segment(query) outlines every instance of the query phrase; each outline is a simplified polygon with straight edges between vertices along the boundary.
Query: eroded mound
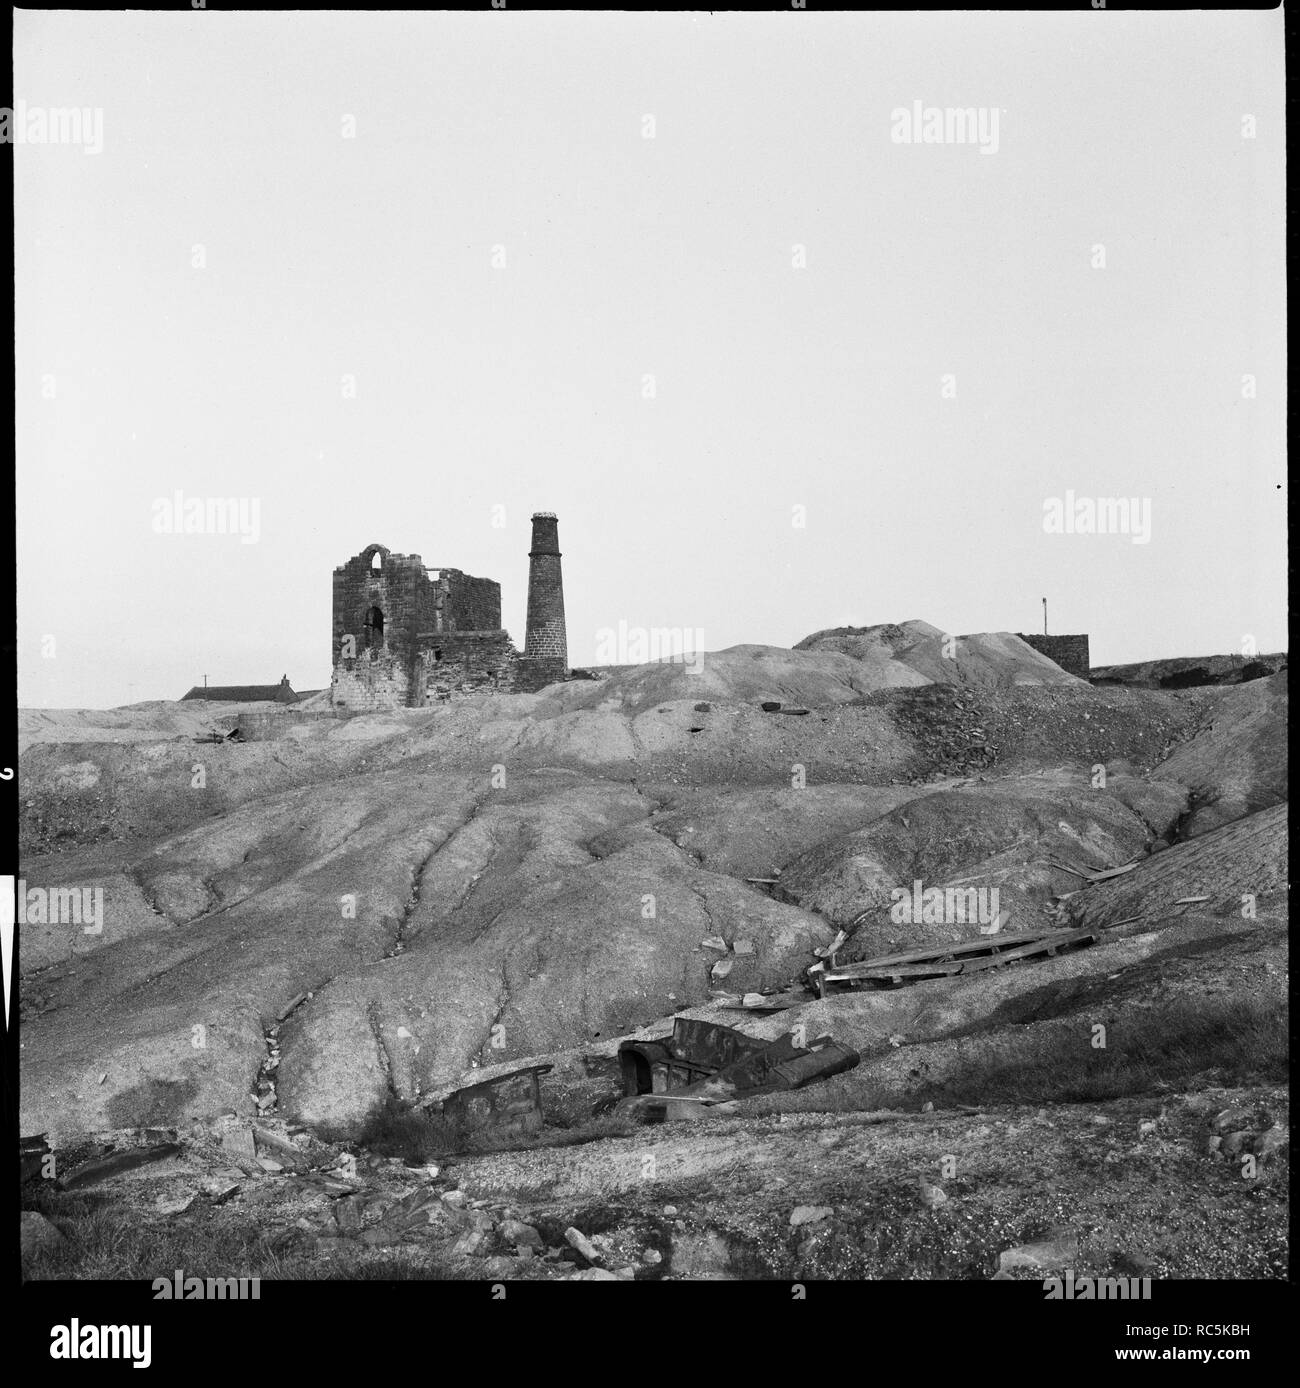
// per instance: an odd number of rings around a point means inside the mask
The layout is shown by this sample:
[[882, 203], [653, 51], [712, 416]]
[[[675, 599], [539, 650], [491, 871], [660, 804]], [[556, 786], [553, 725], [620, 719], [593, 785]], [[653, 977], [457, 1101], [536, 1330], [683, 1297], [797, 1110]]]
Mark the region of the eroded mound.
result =
[[[607, 1047], [635, 1028], [667, 1028], [674, 1013], [707, 1006], [718, 988], [735, 995], [797, 983], [839, 927], [858, 923], [845, 957], [974, 937], [985, 920], [896, 922], [889, 911], [895, 892], [920, 884], [996, 890], [1008, 914], [999, 929], [1052, 928], [1068, 911], [1102, 926], [1168, 909], [1171, 894], [1210, 895], [1214, 912], [1244, 892], [1272, 904], [1285, 881], [1278, 731], [1285, 717], [1285, 675], [1230, 691], [1091, 690], [1007, 635], [961, 638], [951, 658], [937, 629], [914, 624], [819, 633], [794, 652], [746, 646], [708, 656], [698, 674], [683, 662], [649, 665], [526, 695], [472, 695], [435, 707], [344, 720], [280, 712], [264, 741], [195, 745], [191, 712], [168, 706], [32, 719], [21, 768], [27, 887], [102, 894], [98, 928], [30, 916], [21, 926], [24, 1130], [78, 1131], [260, 1110], [338, 1134], [360, 1131], [387, 1102], [418, 1100], [491, 1065]], [[926, 1006], [971, 1021], [1002, 984], [937, 990]], [[912, 1002], [876, 1002], [872, 1038], [929, 994], [911, 989]], [[1137, 870], [1104, 885], [1087, 876], [1138, 860]]]

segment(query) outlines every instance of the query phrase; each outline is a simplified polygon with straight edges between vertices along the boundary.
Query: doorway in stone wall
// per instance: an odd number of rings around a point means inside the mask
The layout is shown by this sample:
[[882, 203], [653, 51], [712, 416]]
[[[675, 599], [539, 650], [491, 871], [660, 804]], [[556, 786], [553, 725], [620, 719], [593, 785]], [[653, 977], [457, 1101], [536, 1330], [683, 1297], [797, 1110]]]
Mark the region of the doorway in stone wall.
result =
[[365, 618], [364, 631], [366, 649], [376, 651], [382, 650], [384, 643], [384, 614], [378, 606], [372, 606], [367, 610]]

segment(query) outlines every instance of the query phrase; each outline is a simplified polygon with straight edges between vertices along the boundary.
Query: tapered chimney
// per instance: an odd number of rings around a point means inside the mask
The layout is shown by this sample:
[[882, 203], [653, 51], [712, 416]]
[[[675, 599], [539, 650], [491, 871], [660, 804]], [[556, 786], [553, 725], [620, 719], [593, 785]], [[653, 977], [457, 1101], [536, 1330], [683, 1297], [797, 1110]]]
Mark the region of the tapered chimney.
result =
[[525, 645], [523, 659], [526, 664], [521, 674], [528, 687], [535, 689], [567, 677], [567, 642], [560, 552], [558, 542], [558, 520], [553, 512], [533, 513]]

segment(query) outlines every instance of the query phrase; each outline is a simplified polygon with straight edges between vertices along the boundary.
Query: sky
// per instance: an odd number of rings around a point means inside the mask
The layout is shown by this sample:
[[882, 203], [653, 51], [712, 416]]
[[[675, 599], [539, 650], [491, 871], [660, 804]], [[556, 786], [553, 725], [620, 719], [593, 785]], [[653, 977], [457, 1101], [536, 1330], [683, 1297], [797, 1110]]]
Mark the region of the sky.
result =
[[[709, 651], [743, 643], [789, 646], [823, 628], [922, 619], [948, 632], [1042, 631], [1090, 633], [1093, 664], [1286, 647], [1283, 15], [1279, 12], [1083, 12], [1043, 14], [123, 13], [17, 11], [14, 22], [17, 491], [20, 705], [99, 708], [180, 695], [199, 682], [329, 684], [332, 570], [372, 543], [501, 582], [504, 624], [523, 648], [531, 512], [559, 514], [571, 663], [592, 663], [608, 629], [678, 628]], [[177, 495], [243, 505], [244, 533], [167, 533]]]

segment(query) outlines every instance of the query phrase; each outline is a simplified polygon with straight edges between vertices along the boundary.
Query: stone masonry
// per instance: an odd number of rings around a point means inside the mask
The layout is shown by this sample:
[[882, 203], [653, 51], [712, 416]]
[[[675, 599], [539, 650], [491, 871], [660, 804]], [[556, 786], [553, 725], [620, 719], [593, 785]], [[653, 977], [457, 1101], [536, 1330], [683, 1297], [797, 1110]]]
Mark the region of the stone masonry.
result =
[[567, 642], [560, 552], [558, 542], [558, 520], [552, 512], [537, 512], [532, 517], [532, 527], [525, 649], [517, 665], [515, 687], [522, 692], [533, 691], [568, 677]]
[[374, 543], [334, 571], [331, 703], [341, 711], [358, 712], [406, 706], [418, 707], [460, 690], [482, 687], [511, 687], [517, 653], [501, 625], [500, 585], [493, 580], [471, 576], [453, 568], [426, 568], [420, 555], [398, 555]]
[[1054, 662], [1068, 673], [1086, 680], [1090, 678], [1090, 661], [1089, 638], [1088, 634], [1050, 635], [1035, 635], [1020, 633], [1020, 638], [1034, 649]]

